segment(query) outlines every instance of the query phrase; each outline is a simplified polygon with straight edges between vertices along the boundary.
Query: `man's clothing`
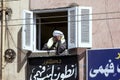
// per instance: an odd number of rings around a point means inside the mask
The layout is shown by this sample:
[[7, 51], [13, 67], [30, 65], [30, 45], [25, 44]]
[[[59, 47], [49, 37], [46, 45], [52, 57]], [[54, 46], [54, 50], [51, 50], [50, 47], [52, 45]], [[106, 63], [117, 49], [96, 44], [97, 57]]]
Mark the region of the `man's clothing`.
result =
[[42, 49], [45, 50], [56, 50], [56, 54], [59, 55], [65, 51], [66, 47], [66, 42], [64, 38], [64, 36], [62, 36], [61, 40], [60, 40], [55, 43], [53, 39], [53, 38], [52, 36], [44, 46]]

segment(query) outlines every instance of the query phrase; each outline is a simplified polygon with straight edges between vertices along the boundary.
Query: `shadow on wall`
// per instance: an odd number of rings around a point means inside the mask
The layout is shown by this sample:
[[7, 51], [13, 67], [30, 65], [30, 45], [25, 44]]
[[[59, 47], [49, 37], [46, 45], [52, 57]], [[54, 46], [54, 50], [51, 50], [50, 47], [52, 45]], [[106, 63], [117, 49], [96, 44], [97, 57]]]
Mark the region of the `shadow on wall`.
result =
[[79, 61], [84, 58], [86, 57], [86, 49], [79, 49], [78, 52], [78, 61]]
[[21, 28], [18, 33], [17, 40], [18, 40], [17, 43], [17, 49], [18, 47], [17, 54], [17, 72], [19, 73], [23, 67], [25, 65], [24, 69], [25, 67], [24, 71], [25, 69], [25, 73], [26, 79], [24, 80], [27, 80], [27, 64], [24, 63], [27, 63], [27, 57], [30, 53], [29, 52], [27, 53], [23, 52], [22, 47], [22, 40], [21, 36], [22, 32], [22, 28]]
[[[82, 69], [83, 69], [83, 73], [80, 73], [84, 76], [82, 78], [84, 79], [82, 80], [86, 80], [86, 75], [85, 77], [86, 71], [86, 49], [79, 49], [78, 52], [78, 61], [80, 65], [79, 66], [80, 71]], [[82, 64], [81, 62], [82, 60]], [[81, 69], [80, 70], [80, 68], [81, 68]]]

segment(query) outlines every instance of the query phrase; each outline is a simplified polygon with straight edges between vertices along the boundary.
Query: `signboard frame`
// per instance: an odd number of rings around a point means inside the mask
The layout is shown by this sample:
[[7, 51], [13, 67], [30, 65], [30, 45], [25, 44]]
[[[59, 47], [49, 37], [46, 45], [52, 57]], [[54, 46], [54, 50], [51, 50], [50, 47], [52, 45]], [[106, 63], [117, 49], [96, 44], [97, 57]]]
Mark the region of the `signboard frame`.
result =
[[[71, 80], [69, 79], [75, 80], [79, 80], [79, 67], [77, 55], [66, 55], [62, 56], [50, 56], [46, 57], [48, 56], [40, 57], [32, 57], [28, 58], [27, 75], [27, 80], [54, 80], [52, 79], [57, 80]], [[59, 77], [59, 78], [56, 77], [60, 76]], [[37, 77], [36, 78], [36, 79], [33, 78]], [[42, 72], [41, 70], [42, 68]], [[73, 73], [74, 71], [74, 75]], [[40, 79], [37, 79], [38, 78]]]
[[[120, 72], [119, 73], [118, 68], [120, 71], [120, 66], [118, 65], [120, 65], [119, 60], [120, 62], [120, 48], [105, 48], [103, 49], [87, 49], [86, 52], [86, 80], [120, 80]], [[112, 65], [112, 67], [109, 66]], [[92, 74], [92, 75], [89, 74], [93, 73]]]

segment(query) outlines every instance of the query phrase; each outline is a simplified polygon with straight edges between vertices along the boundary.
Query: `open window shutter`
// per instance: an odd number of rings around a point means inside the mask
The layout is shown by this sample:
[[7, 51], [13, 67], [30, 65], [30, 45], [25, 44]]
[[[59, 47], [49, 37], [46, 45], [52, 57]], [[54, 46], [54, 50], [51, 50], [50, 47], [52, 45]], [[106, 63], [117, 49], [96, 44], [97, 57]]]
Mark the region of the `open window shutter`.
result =
[[76, 38], [77, 34], [77, 30], [76, 32], [77, 28], [77, 7], [73, 7], [73, 8], [68, 9], [68, 49], [77, 47], [77, 36]]
[[88, 48], [92, 47], [92, 11], [91, 7], [78, 7], [78, 16], [79, 14], [78, 19], [78, 47], [88, 47]]
[[32, 45], [33, 41], [33, 13], [30, 11], [28, 11], [24, 10], [23, 13], [23, 21], [22, 34], [22, 48], [25, 50], [31, 50], [32, 52], [33, 48], [33, 43]]

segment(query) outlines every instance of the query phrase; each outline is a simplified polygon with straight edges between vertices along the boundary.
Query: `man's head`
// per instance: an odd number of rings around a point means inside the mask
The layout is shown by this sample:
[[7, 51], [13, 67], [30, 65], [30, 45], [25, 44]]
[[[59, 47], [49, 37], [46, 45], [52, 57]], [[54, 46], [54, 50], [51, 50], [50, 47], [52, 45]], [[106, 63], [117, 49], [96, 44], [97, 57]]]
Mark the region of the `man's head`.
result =
[[53, 36], [63, 36], [63, 32], [62, 32], [58, 30], [54, 30], [53, 32]]
[[54, 30], [53, 33], [54, 41], [62, 40], [61, 39], [63, 35], [63, 32], [62, 32], [58, 30]]

